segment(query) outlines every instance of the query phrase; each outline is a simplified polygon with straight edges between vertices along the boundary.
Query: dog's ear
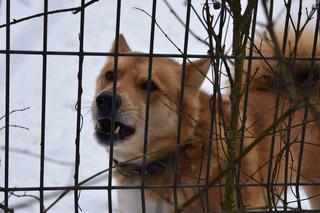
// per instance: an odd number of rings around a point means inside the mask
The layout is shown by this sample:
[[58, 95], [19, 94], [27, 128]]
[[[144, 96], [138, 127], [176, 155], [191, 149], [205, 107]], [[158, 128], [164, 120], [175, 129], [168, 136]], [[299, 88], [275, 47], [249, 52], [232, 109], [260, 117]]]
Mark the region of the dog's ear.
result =
[[[128, 44], [127, 43], [126, 39], [124, 38], [123, 34], [121, 34], [119, 35], [118, 46], [118, 52], [123, 53], [131, 52], [132, 51]], [[115, 48], [115, 46], [116, 40], [114, 40], [110, 52], [114, 53], [115, 51], [116, 46]]]
[[204, 58], [206, 59], [200, 59], [196, 61], [190, 62], [187, 63], [186, 68], [186, 80], [185, 84], [186, 86], [198, 89], [200, 88], [206, 76], [210, 66], [210, 59]]

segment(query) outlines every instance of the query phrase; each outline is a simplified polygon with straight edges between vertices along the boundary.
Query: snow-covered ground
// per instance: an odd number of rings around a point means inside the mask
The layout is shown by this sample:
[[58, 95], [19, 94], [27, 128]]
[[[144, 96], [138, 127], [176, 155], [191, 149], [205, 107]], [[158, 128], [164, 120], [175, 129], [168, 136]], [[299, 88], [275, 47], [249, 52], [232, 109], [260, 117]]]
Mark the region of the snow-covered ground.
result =
[[[39, 186], [40, 159], [40, 141], [42, 78], [42, 55], [26, 55], [12, 54], [10, 58], [10, 76], [11, 80], [10, 93], [10, 110], [31, 107], [24, 111], [13, 113], [10, 117], [10, 124], [27, 127], [29, 130], [18, 128], [10, 128], [10, 158], [9, 183], [10, 187], [24, 187]], [[45, 162], [45, 186], [64, 186], [73, 184], [73, 178], [75, 154], [76, 116], [75, 106], [77, 99], [77, 75], [79, 58], [75, 56], [66, 56], [49, 55], [47, 65], [47, 88], [45, 153], [47, 158]], [[84, 58], [83, 73], [83, 100], [82, 104], [83, 124], [80, 142], [80, 181], [106, 168], [108, 164], [107, 152], [94, 141], [90, 111], [90, 106], [94, 92], [95, 79], [106, 59], [100, 56], [88, 56]], [[86, 8], [85, 15], [85, 26], [84, 51], [104, 52], [108, 51], [115, 36], [116, 10], [116, 0], [101, 0]], [[150, 18], [134, 7], [141, 8], [150, 13], [152, 9], [152, 0], [123, 0], [121, 10], [121, 21], [120, 30], [125, 36], [132, 49], [143, 52], [148, 52], [150, 32]], [[80, 13], [76, 15], [69, 12], [49, 16], [48, 27], [48, 51], [78, 51], [79, 45]], [[43, 36], [42, 32], [43, 18], [36, 18], [11, 26], [11, 49], [18, 50], [42, 50]], [[157, 21], [176, 45], [183, 49], [184, 28], [174, 17], [164, 3], [160, 0], [157, 5]], [[79, 203], [83, 212], [107, 212], [107, 191], [82, 191]], [[31, 0], [13, 0], [11, 4], [11, 20], [43, 12], [43, 2]], [[157, 28], [155, 39], [155, 53], [179, 53]], [[0, 116], [4, 114], [5, 108], [5, 54], [0, 54]], [[73, 194], [71, 193], [52, 208], [51, 212], [72, 212], [74, 208], [73, 203]], [[81, 1], [49, 0], [49, 10], [79, 6]], [[205, 54], [207, 50], [203, 44], [190, 35], [188, 52], [192, 54]], [[4, 130], [0, 134], [0, 187], [4, 182]], [[185, 19], [186, 7], [183, 0], [171, 0], [170, 2], [180, 17]], [[191, 20], [191, 29], [201, 37], [205, 39], [205, 31], [193, 13]], [[16, 206], [27, 201], [34, 201], [34, 198], [10, 196], [10, 206]], [[22, 208], [17, 208], [15, 212], [39, 212], [39, 203], [35, 203]], [[0, 0], [0, 25], [6, 22], [5, 0]], [[0, 28], [0, 50], [5, 49], [5, 28]], [[90, 185], [107, 185], [107, 176], [105, 175]], [[203, 1], [194, 1], [194, 6], [200, 12]], [[276, 13], [284, 9], [279, 4], [276, 8]], [[46, 199], [45, 207], [51, 203], [53, 199]], [[210, 84], [205, 84], [204, 88], [210, 92]], [[0, 129], [4, 124], [4, 118], [0, 122]], [[0, 204], [3, 199], [3, 193], [0, 193]], [[38, 196], [38, 192], [27, 192], [31, 194]], [[263, 12], [258, 13], [262, 21]], [[308, 7], [314, 2], [308, 0]], [[24, 192], [16, 192], [18, 196]], [[50, 196], [53, 192], [46, 192]], [[293, 10], [297, 8], [296, 4]]]

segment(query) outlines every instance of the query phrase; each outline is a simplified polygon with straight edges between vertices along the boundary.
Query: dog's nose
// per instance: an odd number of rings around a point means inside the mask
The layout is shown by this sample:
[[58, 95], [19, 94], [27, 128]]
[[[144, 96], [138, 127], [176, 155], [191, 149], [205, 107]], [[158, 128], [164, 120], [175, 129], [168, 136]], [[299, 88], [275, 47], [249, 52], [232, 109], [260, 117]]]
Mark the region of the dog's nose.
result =
[[[104, 91], [96, 97], [96, 103], [98, 110], [103, 111], [111, 112], [112, 108], [112, 106], [113, 92]], [[120, 108], [121, 104], [121, 98], [120, 96], [116, 94], [115, 97], [115, 109], [118, 110]]]

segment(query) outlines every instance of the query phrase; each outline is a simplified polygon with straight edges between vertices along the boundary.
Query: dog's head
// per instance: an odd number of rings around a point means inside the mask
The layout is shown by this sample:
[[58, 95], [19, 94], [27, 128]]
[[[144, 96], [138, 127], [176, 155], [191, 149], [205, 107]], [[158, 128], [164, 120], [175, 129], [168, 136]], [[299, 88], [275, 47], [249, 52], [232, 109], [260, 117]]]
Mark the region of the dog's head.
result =
[[[96, 136], [99, 142], [108, 148], [111, 142], [111, 133], [113, 130], [114, 158], [120, 161], [125, 161], [142, 156], [145, 133], [146, 111], [148, 87], [148, 78], [149, 58], [140, 56], [123, 56], [118, 58], [117, 80], [115, 81], [114, 57], [109, 57], [97, 79], [96, 86], [96, 95], [92, 107], [93, 119], [95, 123]], [[186, 69], [183, 104], [180, 111], [180, 98], [182, 74], [182, 65], [171, 59], [166, 58], [154, 57], [152, 65], [152, 76], [149, 88], [150, 90], [150, 95], [148, 131], [148, 153], [160, 152], [170, 149], [175, 149], [177, 137], [179, 113], [181, 116], [181, 143], [193, 137], [193, 131], [197, 123], [200, 103], [198, 97], [200, 87], [210, 66], [210, 61], [207, 59], [201, 59], [187, 64]], [[120, 53], [127, 53], [132, 52], [126, 41], [121, 34], [118, 41], [118, 49]], [[112, 104], [114, 104], [114, 129], [111, 131]], [[114, 43], [111, 52], [115, 52], [115, 41]], [[114, 97], [113, 93], [113, 88], [117, 89]], [[147, 160], [152, 159], [153, 155], [149, 155]], [[142, 161], [140, 157], [136, 162]]]

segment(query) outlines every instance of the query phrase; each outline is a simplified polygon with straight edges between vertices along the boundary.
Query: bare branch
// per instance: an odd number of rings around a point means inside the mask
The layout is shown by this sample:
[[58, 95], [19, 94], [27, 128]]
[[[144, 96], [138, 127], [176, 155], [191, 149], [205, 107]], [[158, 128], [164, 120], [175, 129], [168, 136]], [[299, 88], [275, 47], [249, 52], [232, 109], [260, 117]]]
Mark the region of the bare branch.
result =
[[1, 209], [6, 212], [10, 213], [14, 213], [14, 209], [6, 207], [4, 204], [0, 203], [0, 209]]
[[28, 20], [44, 16], [45, 15], [49, 15], [56, 14], [60, 13], [71, 12], [75, 15], [76, 14], [87, 7], [94, 3], [100, 1], [98, 0], [92, 0], [86, 3], [85, 3], [83, 7], [81, 6], [68, 8], [56, 10], [36, 14], [22, 18], [18, 19], [13, 19], [13, 21], [7, 24], [4, 24], [0, 25], [0, 28], [6, 27], [12, 25]]
[[[13, 152], [29, 156], [33, 157], [38, 158], [40, 159], [40, 155], [36, 153], [32, 152], [31, 151], [19, 148], [10, 147], [10, 152]], [[64, 161], [56, 159], [47, 156], [46, 155], [45, 160], [49, 162], [58, 164], [62, 166], [72, 166], [74, 165], [73, 162]], [[5, 148], [4, 146], [0, 146], [0, 150], [5, 150]]]
[[[302, 101], [300, 102], [295, 103], [284, 113], [273, 123], [259, 135], [256, 138], [250, 145], [245, 148], [241, 154], [241, 155], [234, 159], [234, 164], [238, 163], [241, 159], [242, 159], [258, 144], [270, 133], [275, 126], [277, 126], [283, 122], [294, 112], [297, 110], [305, 107], [309, 104]], [[210, 181], [209, 186], [211, 186], [216, 183], [224, 177], [229, 171], [233, 169], [231, 165], [227, 165], [226, 168], [221, 171], [215, 178]], [[183, 211], [185, 207], [189, 206], [190, 205], [197, 200], [199, 196], [200, 196], [204, 193], [204, 189], [200, 190], [199, 191], [199, 192], [194, 195], [183, 204], [178, 211], [179, 212]]]
[[[9, 127], [13, 127], [22, 129], [27, 130], [29, 130], [29, 128], [19, 125], [11, 124], [13, 125], [9, 125]], [[0, 128], [0, 131], [6, 128], [5, 126], [4, 126]]]
[[77, 8], [74, 12], [73, 10], [73, 14], [77, 14], [79, 12], [83, 9], [89, 6], [94, 3], [100, 1], [98, 0], [92, 0], [90, 1], [86, 3], [85, 3], [83, 7], [80, 6], [78, 10]]
[[[15, 112], [19, 112], [24, 111], [30, 109], [30, 107], [27, 107], [25, 108], [13, 110], [9, 113], [9, 115], [15, 113]], [[13, 127], [22, 129], [27, 130], [29, 130], [29, 128], [19, 125], [11, 124], [10, 123], [9, 127]], [[7, 116], [5, 115], [4, 115], [0, 117], [0, 121], [1, 120]], [[0, 131], [6, 128], [6, 126], [2, 126], [4, 127], [0, 127]]]
[[[183, 57], [184, 55], [183, 51], [172, 41], [172, 40], [165, 32], [156, 20], [155, 22], [156, 26], [158, 27], [163, 34], [176, 49], [180, 52]], [[186, 56], [187, 61], [197, 69], [201, 75], [203, 75], [213, 86], [214, 84], [214, 82], [203, 73], [200, 69], [195, 66], [191, 60], [187, 57]], [[136, 7], [134, 7], [134, 9], [138, 10], [144, 13], [151, 18], [153, 17], [146, 11], [140, 8]]]
[[[24, 111], [30, 109], [30, 107], [26, 107], [24, 108], [13, 110], [9, 113], [9, 115], [13, 113], [18, 112]], [[1, 120], [7, 116], [5, 115], [4, 115], [0, 117], [0, 121]]]
[[[171, 5], [169, 3], [167, 0], [164, 0], [164, 2], [170, 11], [179, 22], [181, 24], [185, 27], [185, 23], [184, 22], [178, 15]], [[196, 38], [197, 40], [206, 45], [209, 46], [209, 44], [205, 41], [203, 39], [190, 29], [189, 30], [190, 34]]]

